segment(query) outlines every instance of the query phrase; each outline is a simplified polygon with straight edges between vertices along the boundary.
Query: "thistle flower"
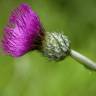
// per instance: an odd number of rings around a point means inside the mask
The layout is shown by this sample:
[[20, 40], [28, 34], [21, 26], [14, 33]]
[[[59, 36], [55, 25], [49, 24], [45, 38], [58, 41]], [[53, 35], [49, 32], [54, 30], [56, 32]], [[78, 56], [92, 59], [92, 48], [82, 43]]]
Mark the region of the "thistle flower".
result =
[[18, 8], [13, 11], [9, 19], [9, 23], [6, 27], [4, 31], [4, 37], [2, 41], [2, 45], [5, 52], [15, 57], [17, 57], [21, 56], [30, 51], [36, 49], [43, 53], [43, 54], [49, 58], [53, 59], [51, 60], [59, 61], [63, 59], [68, 56], [70, 56], [76, 60], [82, 63], [89, 68], [93, 70], [96, 70], [96, 63], [91, 60], [88, 58], [75, 51], [70, 48], [70, 44], [69, 40], [64, 34], [55, 32], [52, 33], [48, 32], [44, 33], [44, 30], [42, 26], [39, 18], [35, 12], [26, 4], [21, 4]]
[[37, 14], [33, 11], [29, 5], [25, 4], [21, 4], [18, 8], [13, 11], [9, 19], [9, 23], [8, 24], [4, 30], [4, 37], [2, 41], [3, 42], [2, 46], [3, 44], [3, 48], [5, 52], [15, 57], [17, 57], [21, 56], [30, 51], [35, 49], [39, 48], [39, 44], [40, 45], [42, 40], [41, 39], [43, 38], [44, 34], [42, 26], [39, 18]]

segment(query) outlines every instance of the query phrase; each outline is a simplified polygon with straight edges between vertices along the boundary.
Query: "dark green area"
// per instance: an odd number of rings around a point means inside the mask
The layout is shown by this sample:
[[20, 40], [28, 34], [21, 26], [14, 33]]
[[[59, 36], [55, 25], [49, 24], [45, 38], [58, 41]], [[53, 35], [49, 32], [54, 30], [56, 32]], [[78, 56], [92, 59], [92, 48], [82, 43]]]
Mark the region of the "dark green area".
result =
[[[24, 56], [19, 58], [15, 58], [8, 56], [4, 55], [0, 52], [0, 96], [96, 96], [96, 72], [92, 71], [89, 70], [79, 63], [69, 57], [64, 60], [60, 62], [56, 62], [48, 60], [48, 58], [42, 56], [42, 54], [36, 51], [32, 52], [30, 52]], [[72, 48], [84, 54], [92, 59], [96, 61], [96, 1], [94, 0], [0, 0], [0, 37], [2, 36], [3, 30], [7, 23], [9, 17], [12, 10], [18, 6], [20, 4], [25, 2], [27, 3], [38, 13], [45, 28], [47, 32], [64, 32], [69, 38], [70, 39]]]

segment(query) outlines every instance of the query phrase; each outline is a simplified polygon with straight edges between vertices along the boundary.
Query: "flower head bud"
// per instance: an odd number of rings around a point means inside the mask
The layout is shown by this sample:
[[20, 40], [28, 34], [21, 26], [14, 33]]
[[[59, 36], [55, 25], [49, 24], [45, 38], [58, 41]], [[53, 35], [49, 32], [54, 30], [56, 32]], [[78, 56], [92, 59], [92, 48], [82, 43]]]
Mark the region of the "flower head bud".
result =
[[15, 57], [17, 57], [21, 56], [30, 51], [34, 49], [40, 48], [39, 47], [40, 44], [41, 46], [41, 42], [44, 35], [43, 29], [39, 18], [37, 14], [33, 11], [29, 5], [25, 4], [21, 4], [18, 8], [13, 11], [9, 19], [9, 22], [4, 31], [4, 37], [2, 41], [2, 45], [5, 52]]
[[49, 57], [50, 58], [55, 60], [59, 60], [64, 59], [68, 54], [69, 56], [70, 50], [70, 43], [67, 37], [61, 33], [53, 32], [54, 33], [47, 32], [46, 35], [45, 40], [43, 42], [43, 51], [44, 55]]

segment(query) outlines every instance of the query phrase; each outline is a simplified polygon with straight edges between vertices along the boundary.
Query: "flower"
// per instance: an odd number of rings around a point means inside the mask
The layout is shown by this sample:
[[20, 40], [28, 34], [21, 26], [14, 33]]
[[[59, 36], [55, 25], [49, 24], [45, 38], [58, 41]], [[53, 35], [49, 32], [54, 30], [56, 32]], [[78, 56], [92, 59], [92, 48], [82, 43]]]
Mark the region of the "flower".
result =
[[2, 45], [5, 52], [15, 57], [17, 57], [21, 56], [30, 51], [36, 49], [40, 47], [42, 40], [42, 39], [44, 35], [44, 31], [41, 24], [40, 20], [37, 14], [33, 11], [29, 5], [25, 4], [21, 4], [18, 8], [13, 11], [9, 19], [9, 23], [8, 24], [5, 28], [4, 31], [4, 35], [3, 35], [4, 37], [2, 41]]

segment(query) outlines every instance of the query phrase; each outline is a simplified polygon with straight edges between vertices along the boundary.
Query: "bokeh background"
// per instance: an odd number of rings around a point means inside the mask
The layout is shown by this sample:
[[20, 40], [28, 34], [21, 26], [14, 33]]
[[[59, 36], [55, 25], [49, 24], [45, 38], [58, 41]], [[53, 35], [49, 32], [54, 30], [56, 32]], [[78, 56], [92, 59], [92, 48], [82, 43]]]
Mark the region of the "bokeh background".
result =
[[[96, 96], [96, 72], [90, 70], [86, 68], [81, 64], [69, 57], [62, 61], [58, 62], [51, 61], [47, 58], [42, 56], [42, 54], [36, 51], [33, 51], [19, 58], [14, 58], [7, 55], [3, 55], [1, 51], [0, 56], [0, 96]], [[96, 0], [0, 0], [0, 38], [2, 37], [3, 29], [7, 23], [8, 21], [8, 17], [10, 16], [10, 12], [20, 4], [25, 2], [26, 3], [27, 3], [37, 12], [40, 17], [43, 24], [46, 30], [46, 31], [55, 32], [53, 31], [59, 32], [63, 32], [68, 36], [71, 41], [71, 44], [72, 48], [78, 51], [87, 56], [95, 61], [96, 61]]]

